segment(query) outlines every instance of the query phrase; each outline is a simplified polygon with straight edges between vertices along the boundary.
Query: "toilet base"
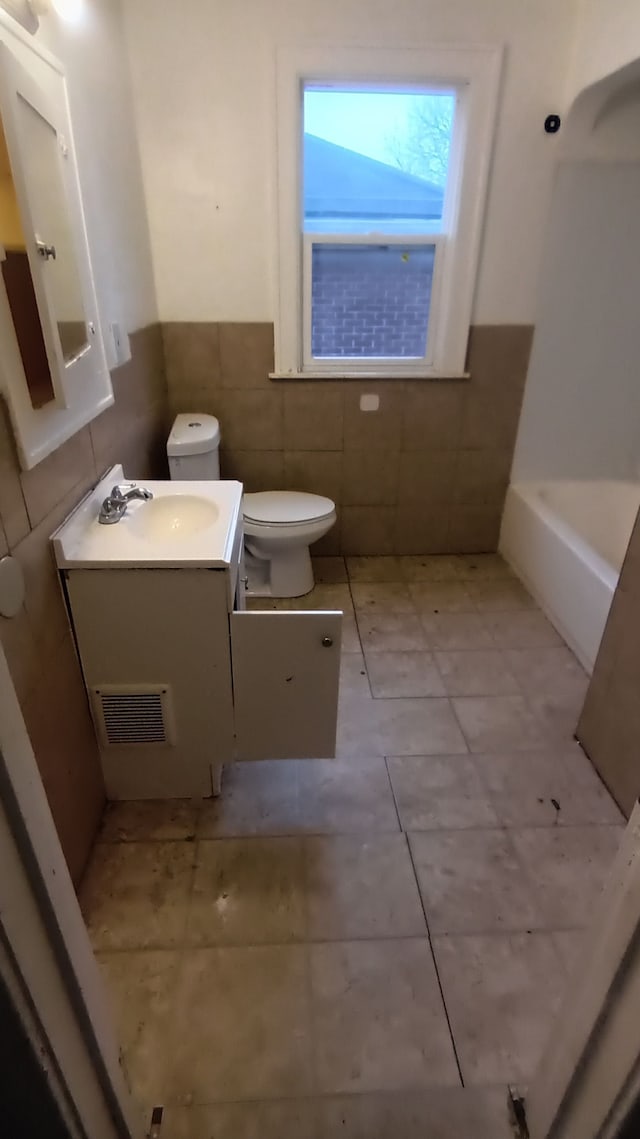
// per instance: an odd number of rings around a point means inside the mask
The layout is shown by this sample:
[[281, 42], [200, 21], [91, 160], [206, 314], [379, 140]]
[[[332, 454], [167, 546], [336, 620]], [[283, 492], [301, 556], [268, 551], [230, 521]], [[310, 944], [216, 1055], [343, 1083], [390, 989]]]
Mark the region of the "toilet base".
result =
[[268, 559], [255, 555], [251, 549], [251, 541], [247, 540], [245, 550], [245, 564], [248, 581], [247, 586], [247, 595], [256, 597], [293, 598], [307, 595], [314, 587], [314, 579], [309, 547], [288, 548]]

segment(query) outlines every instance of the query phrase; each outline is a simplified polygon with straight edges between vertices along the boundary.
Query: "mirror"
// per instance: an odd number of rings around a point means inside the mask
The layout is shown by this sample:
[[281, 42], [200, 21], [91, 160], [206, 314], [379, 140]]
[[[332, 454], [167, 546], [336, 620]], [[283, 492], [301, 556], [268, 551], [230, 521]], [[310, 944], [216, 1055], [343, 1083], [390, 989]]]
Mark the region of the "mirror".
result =
[[2, 122], [0, 118], [0, 245], [4, 250], [4, 258], [1, 263], [1, 271], [21, 356], [32, 406], [37, 409], [56, 399], [44, 340], [22, 224]]
[[51, 309], [56, 323], [63, 359], [67, 363], [81, 354], [88, 346], [86, 325], [81, 286], [76, 265], [65, 190], [60, 165], [66, 150], [64, 141], [59, 138], [53, 125], [44, 118], [27, 99], [18, 92], [17, 109], [17, 128], [21, 136], [23, 162], [33, 226], [40, 256], [46, 263], [45, 282]]

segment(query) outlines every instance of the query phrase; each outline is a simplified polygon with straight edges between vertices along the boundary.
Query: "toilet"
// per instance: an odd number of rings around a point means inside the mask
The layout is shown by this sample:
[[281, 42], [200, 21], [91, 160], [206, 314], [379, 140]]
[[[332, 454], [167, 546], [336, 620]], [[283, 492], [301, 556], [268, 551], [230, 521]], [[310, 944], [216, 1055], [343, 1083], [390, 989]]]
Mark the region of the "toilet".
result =
[[[323, 496], [295, 491], [265, 491], [243, 495], [243, 506], [247, 591], [249, 595], [285, 598], [301, 596], [313, 590], [314, 582], [309, 546], [327, 533], [336, 521], [335, 502]], [[216, 480], [220, 478], [219, 451], [221, 432], [217, 418], [209, 414], [181, 413], [176, 416], [167, 441], [167, 453], [171, 480]]]

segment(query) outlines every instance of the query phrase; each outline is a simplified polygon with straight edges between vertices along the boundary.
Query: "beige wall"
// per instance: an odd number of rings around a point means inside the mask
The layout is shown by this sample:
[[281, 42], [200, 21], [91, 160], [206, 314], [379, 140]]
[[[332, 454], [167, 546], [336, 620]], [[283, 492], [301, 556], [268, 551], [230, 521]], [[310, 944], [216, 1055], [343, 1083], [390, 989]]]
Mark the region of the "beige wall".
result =
[[20, 472], [4, 403], [0, 400], [0, 557], [8, 551], [22, 563], [26, 579], [26, 600], [22, 610], [12, 621], [0, 617], [0, 634], [68, 864], [76, 883], [82, 873], [105, 798], [93, 732], [51, 554], [49, 535], [109, 465], [122, 461], [128, 476], [164, 474], [164, 442], [166, 423], [166, 392], [161, 339], [158, 327], [147, 221], [118, 4], [115, 0], [86, 0], [80, 19], [65, 26], [52, 12], [43, 17], [35, 41], [50, 49], [65, 66], [92, 261], [102, 322], [118, 319], [132, 335], [132, 361], [114, 372], [115, 405], [30, 472]]
[[640, 57], [640, 8], [636, 0], [579, 0], [573, 63], [570, 75], [569, 90], [572, 98], [585, 88]]
[[636, 522], [611, 608], [577, 731], [577, 737], [622, 809], [629, 815], [640, 794], [640, 515]]
[[[372, 554], [488, 551], [496, 548], [531, 343], [531, 326], [483, 326], [472, 329], [468, 357], [471, 381], [289, 382], [274, 383], [267, 378], [273, 366], [273, 328], [271, 324], [213, 323], [167, 323], [163, 325], [171, 411], [204, 411], [218, 415], [222, 425], [222, 476], [241, 479], [249, 490], [297, 489], [329, 495], [338, 504], [339, 524], [313, 549], [318, 553]], [[363, 391], [379, 392], [381, 403], [378, 413], [362, 413], [358, 398]]]

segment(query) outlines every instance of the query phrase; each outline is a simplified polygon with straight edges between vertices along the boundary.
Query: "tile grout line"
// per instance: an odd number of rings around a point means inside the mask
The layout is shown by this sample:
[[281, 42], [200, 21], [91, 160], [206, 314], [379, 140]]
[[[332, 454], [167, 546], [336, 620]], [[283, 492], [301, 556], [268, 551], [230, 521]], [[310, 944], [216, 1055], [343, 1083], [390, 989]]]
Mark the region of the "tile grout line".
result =
[[398, 823], [399, 833], [405, 833], [398, 805], [391, 775], [388, 764], [388, 758], [386, 755], [383, 760], [391, 794]]
[[[101, 957], [121, 957], [127, 955], [154, 954], [173, 954], [180, 960], [185, 953], [197, 953], [203, 951], [234, 952], [238, 950], [287, 949], [309, 949], [320, 946], [337, 946], [346, 944], [391, 943], [425, 942], [425, 933], [406, 935], [349, 936], [330, 939], [300, 940], [279, 940], [259, 942], [235, 941], [206, 941], [171, 945], [159, 943], [152, 943], [141, 946], [102, 947], [92, 942], [93, 951]], [[451, 941], [484, 938], [509, 938], [521, 936], [533, 937], [538, 936], [548, 937], [558, 934], [577, 934], [586, 935], [589, 931], [589, 926], [553, 924], [549, 926], [535, 927], [504, 928], [498, 929], [492, 927], [437, 933], [432, 937], [445, 938]], [[401, 832], [406, 841], [409, 837], [407, 832]]]
[[461, 1086], [464, 1090], [465, 1084], [462, 1069], [454, 1035], [439, 968], [433, 945], [433, 941], [426, 908], [420, 887], [408, 833], [403, 831], [416, 885], [425, 923], [428, 942], [442, 1003]]
[[351, 579], [347, 568], [349, 594], [359, 643], [359, 652], [362, 657], [368, 684], [370, 697], [374, 698], [373, 693], [367, 660], [365, 655], [355, 602], [353, 595]]
[[394, 803], [397, 814], [401, 832], [404, 836], [407, 850], [411, 865], [419, 901], [422, 911], [426, 929], [427, 938], [436, 976], [451, 1042], [461, 1085], [464, 1090], [465, 1085], [449, 1013], [446, 1002], [438, 965], [435, 954], [425, 905], [420, 887], [408, 833], [403, 827], [392, 778], [388, 765], [388, 757], [385, 756], [384, 760]]

